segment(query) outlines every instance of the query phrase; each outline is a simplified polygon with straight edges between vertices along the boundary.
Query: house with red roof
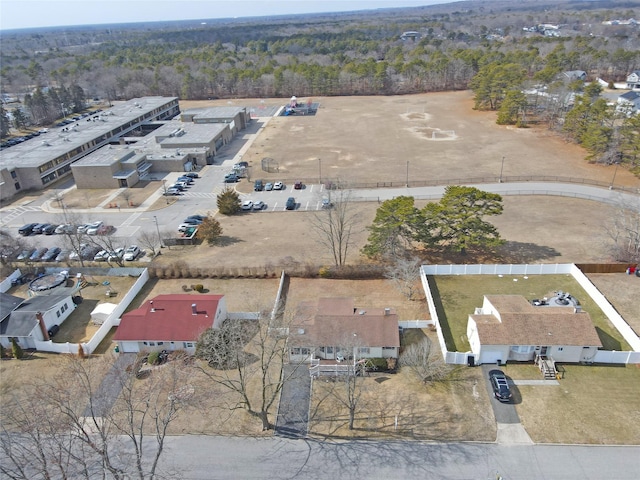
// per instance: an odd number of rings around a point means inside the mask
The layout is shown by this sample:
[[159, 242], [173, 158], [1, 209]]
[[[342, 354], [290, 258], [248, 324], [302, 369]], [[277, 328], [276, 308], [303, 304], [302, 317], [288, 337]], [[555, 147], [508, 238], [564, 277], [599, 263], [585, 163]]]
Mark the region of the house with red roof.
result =
[[194, 355], [196, 342], [201, 334], [208, 328], [218, 328], [227, 317], [226, 303], [223, 295], [211, 295], [170, 294], [159, 295], [144, 303], [141, 307], [123, 315], [114, 337], [120, 352], [127, 353], [135, 353], [143, 351], [182, 350]]

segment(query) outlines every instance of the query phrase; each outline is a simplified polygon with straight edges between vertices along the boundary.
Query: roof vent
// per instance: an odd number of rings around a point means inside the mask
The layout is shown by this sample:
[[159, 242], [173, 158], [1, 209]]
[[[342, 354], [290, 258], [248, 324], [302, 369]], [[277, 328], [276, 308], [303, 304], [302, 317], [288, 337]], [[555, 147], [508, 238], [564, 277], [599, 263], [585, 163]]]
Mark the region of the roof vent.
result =
[[305, 330], [303, 328], [299, 328], [298, 330], [298, 334], [301, 335], [305, 334]]
[[155, 312], [155, 308], [153, 306], [153, 301], [148, 302], [150, 303], [150, 307], [151, 307], [150, 311], [153, 312]]
[[192, 315], [197, 315], [198, 311], [197, 313], [197, 305], [198, 304], [194, 303], [191, 305], [192, 311]]
[[357, 313], [359, 313], [359, 315], [365, 315], [366, 311], [365, 310], [361, 310]]
[[384, 315], [386, 316], [390, 315], [391, 311], [392, 310], [388, 307], [387, 306], [384, 310]]

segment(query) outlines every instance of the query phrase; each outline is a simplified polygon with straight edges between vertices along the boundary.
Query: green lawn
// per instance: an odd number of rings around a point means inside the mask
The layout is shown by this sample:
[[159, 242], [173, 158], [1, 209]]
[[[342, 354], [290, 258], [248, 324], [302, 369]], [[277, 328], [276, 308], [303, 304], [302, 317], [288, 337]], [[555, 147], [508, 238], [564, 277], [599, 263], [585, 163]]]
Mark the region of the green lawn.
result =
[[482, 307], [483, 295], [500, 294], [519, 294], [530, 300], [536, 298], [551, 297], [555, 291], [561, 290], [569, 293], [578, 299], [584, 311], [589, 313], [605, 350], [623, 351], [632, 349], [630, 347], [596, 304], [570, 275], [529, 275], [526, 280], [523, 275], [498, 277], [497, 275], [465, 275], [453, 276], [438, 275], [429, 277], [430, 286], [447, 346], [450, 351], [469, 351], [470, 347], [466, 334], [468, 316], [473, 313], [476, 307]]

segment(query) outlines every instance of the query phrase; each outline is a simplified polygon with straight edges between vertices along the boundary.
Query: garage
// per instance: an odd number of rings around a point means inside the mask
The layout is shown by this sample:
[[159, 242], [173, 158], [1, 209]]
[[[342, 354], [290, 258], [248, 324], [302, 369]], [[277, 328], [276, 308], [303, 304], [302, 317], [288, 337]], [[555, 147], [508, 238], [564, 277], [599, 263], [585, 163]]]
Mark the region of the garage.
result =
[[507, 356], [503, 350], [499, 347], [494, 348], [488, 347], [483, 347], [480, 353], [479, 362], [481, 364], [497, 364], [499, 359], [503, 363], [505, 363], [507, 359]]

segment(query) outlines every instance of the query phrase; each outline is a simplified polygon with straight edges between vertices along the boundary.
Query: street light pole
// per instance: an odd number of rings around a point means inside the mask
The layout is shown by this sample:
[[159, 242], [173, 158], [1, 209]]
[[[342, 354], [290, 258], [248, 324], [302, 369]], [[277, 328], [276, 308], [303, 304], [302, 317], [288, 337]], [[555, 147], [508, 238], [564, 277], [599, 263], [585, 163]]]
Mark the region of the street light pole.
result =
[[318, 164], [319, 168], [319, 181], [320, 185], [322, 183], [321, 176], [321, 158], [318, 158], [319, 166]]
[[613, 190], [615, 178], [617, 173], [618, 165], [619, 167], [619, 162], [616, 162], [613, 176], [609, 189], [612, 190]]
[[159, 227], [158, 223], [157, 216], [154, 215], [153, 217], [154, 219], [158, 237], [160, 245], [160, 249], [164, 247], [162, 241], [162, 239], [160, 234]]
[[503, 155], [502, 160], [500, 174], [499, 183], [502, 183], [503, 171], [505, 158]]

